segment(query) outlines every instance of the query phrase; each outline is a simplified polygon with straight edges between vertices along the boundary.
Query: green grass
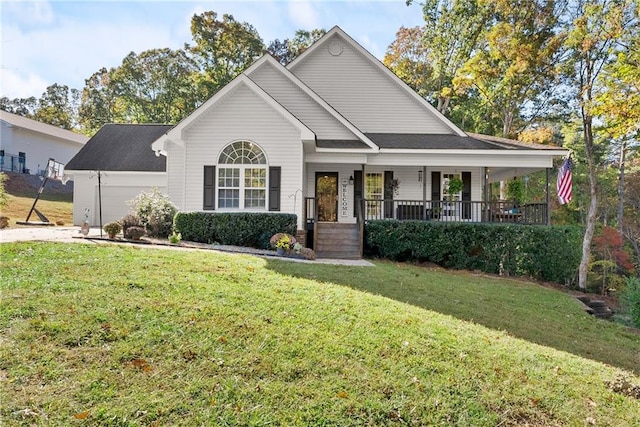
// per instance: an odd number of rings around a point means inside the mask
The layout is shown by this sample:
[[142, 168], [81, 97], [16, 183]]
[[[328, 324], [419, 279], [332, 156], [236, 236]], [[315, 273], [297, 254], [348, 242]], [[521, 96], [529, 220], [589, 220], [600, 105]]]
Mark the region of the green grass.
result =
[[[640, 424], [640, 401], [611, 391], [606, 382], [632, 374], [597, 362], [515, 338], [501, 332], [412, 305], [331, 283], [325, 276], [332, 270], [341, 283], [366, 277], [371, 281], [411, 276], [422, 272], [385, 263], [375, 268], [328, 267], [206, 252], [155, 250], [132, 247], [44, 243], [19, 243], [1, 245], [0, 359], [2, 425], [384, 425], [584, 425], [591, 422], [614, 426]], [[419, 278], [426, 288], [432, 283], [426, 270]], [[514, 303], [522, 285], [515, 285]], [[502, 281], [491, 279], [484, 286]]]
[[595, 318], [585, 313], [578, 300], [563, 292], [519, 279], [498, 278], [485, 275], [387, 262], [376, 262], [376, 268], [370, 269], [318, 265], [311, 269], [307, 265], [292, 263], [277, 263], [271, 268], [282, 274], [345, 285], [357, 290], [379, 295], [499, 330], [503, 330], [514, 336], [533, 342], [640, 373], [640, 331], [608, 321]]

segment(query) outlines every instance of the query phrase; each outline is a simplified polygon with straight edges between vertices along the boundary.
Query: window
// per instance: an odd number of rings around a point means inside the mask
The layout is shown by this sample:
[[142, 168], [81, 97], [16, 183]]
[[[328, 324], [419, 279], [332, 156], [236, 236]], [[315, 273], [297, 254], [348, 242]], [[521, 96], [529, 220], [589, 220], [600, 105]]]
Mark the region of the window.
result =
[[219, 157], [218, 164], [217, 186], [218, 190], [218, 207], [222, 209], [266, 209], [267, 169], [265, 155], [261, 148], [249, 141], [237, 141], [225, 147]]
[[[384, 195], [383, 180], [383, 173], [366, 173], [365, 184], [365, 199], [382, 200]], [[377, 218], [381, 217], [381, 208], [382, 206], [380, 202], [373, 202], [367, 202], [366, 211], [367, 218]]]

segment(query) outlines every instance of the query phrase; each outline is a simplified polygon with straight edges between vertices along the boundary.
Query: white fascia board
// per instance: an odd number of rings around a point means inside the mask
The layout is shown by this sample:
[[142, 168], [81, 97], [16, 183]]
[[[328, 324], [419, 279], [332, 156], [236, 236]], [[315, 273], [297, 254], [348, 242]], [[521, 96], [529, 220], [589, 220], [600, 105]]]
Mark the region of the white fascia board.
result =
[[522, 167], [541, 168], [552, 167], [554, 156], [550, 155], [544, 156], [537, 155], [529, 156], [519, 152], [512, 151], [504, 155], [496, 156], [489, 153], [484, 153], [484, 155], [473, 154], [468, 152], [463, 154], [442, 153], [437, 153], [431, 152], [420, 155], [416, 153], [412, 154], [401, 153], [372, 155], [368, 156], [368, 164], [377, 165], [418, 166], [441, 166], [464, 167]]
[[352, 164], [363, 164], [367, 163], [368, 158], [366, 154], [347, 153], [343, 154], [335, 153], [331, 153], [323, 154], [317, 153], [315, 154], [309, 154], [305, 155], [305, 163], [329, 163]]
[[427, 110], [459, 136], [468, 137], [468, 135], [454, 124], [428, 102], [413, 90], [379, 60], [339, 27], [335, 25], [333, 28], [289, 64], [285, 67], [291, 71], [299, 64], [303, 62], [305, 57], [310, 55], [315, 50], [325, 43], [336, 33], [347, 43], [359, 52], [403, 90], [416, 100]]
[[245, 74], [249, 75], [263, 64], [268, 63], [274, 66], [274, 68], [280, 72], [319, 105], [363, 142], [373, 149], [377, 150], [378, 146], [361, 132], [360, 130], [341, 114], [310, 88], [289, 70], [269, 55], [265, 55], [245, 71]]
[[316, 147], [315, 151], [318, 153], [337, 153], [335, 154], [344, 153], [352, 153], [375, 154], [379, 152], [379, 149], [363, 149], [341, 148], [322, 148]]
[[511, 156], [515, 155], [545, 157], [556, 157], [565, 156], [569, 154], [568, 150], [498, 150], [480, 150], [458, 149], [390, 149], [380, 148], [380, 154], [427, 154], [444, 154], [460, 156], [462, 155], [481, 156]]

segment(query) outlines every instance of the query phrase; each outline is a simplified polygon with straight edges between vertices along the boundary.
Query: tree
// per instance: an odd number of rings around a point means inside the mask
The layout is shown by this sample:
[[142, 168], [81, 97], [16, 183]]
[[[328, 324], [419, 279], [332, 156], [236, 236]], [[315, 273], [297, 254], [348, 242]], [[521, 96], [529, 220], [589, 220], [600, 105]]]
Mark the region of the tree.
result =
[[[454, 96], [452, 81], [458, 71], [469, 58], [477, 47], [481, 36], [486, 27], [488, 15], [490, 8], [485, 7], [476, 0], [425, 0], [422, 4], [423, 13], [425, 24], [421, 29], [422, 33], [422, 39], [418, 41], [421, 45], [413, 48], [405, 43], [390, 46], [387, 53], [390, 57], [389, 66], [394, 70], [392, 57], [402, 57], [402, 50], [413, 49], [426, 49], [427, 64], [432, 69], [424, 86], [431, 88], [431, 93], [426, 96], [440, 112], [445, 113], [449, 110], [451, 101]], [[406, 4], [411, 4], [413, 0], [408, 0]]]
[[190, 52], [199, 68], [200, 73], [195, 75], [195, 82], [198, 93], [198, 102], [204, 102], [250, 65], [256, 59], [264, 52], [264, 45], [258, 33], [250, 24], [237, 22], [232, 15], [227, 14], [223, 15], [222, 20], [218, 20], [216, 12], [210, 11], [194, 15], [191, 20], [191, 32], [195, 45], [191, 46], [187, 44], [185, 48]]
[[579, 269], [579, 287], [585, 290], [587, 286], [587, 274], [590, 257], [591, 242], [594, 234], [598, 209], [598, 184], [594, 151], [593, 110], [595, 89], [599, 83], [603, 68], [613, 61], [616, 43], [631, 22], [629, 18], [631, 4], [629, 0], [575, 0], [570, 3], [569, 13], [570, 19], [567, 25], [567, 36], [564, 46], [569, 55], [568, 66], [564, 68], [567, 77], [566, 82], [574, 91], [576, 101], [581, 117], [586, 160], [588, 169], [590, 202], [586, 220], [586, 225], [582, 248], [583, 254]]
[[55, 83], [47, 88], [39, 100], [37, 109], [33, 115], [32, 119], [69, 130], [74, 129], [77, 125], [78, 110], [80, 99], [80, 92], [76, 89], [70, 89], [68, 86]]
[[111, 81], [114, 70], [112, 67], [109, 71], [103, 67], [85, 80], [85, 86], [82, 91], [81, 100], [81, 104], [79, 110], [79, 119], [81, 131], [88, 135], [92, 135], [105, 124], [110, 123], [114, 123], [120, 121], [117, 109], [117, 95]]
[[[396, 34], [396, 38], [387, 49], [383, 61], [384, 64], [395, 72], [399, 77], [419, 94], [433, 103], [437, 98], [436, 94], [440, 92], [441, 88], [438, 88], [433, 79], [434, 70], [430, 63], [428, 54], [429, 52], [424, 41], [424, 29], [421, 27], [415, 27], [409, 28], [401, 27]], [[443, 103], [441, 108], [445, 108]]]
[[[624, 223], [625, 167], [629, 153], [637, 149], [640, 139], [640, 26], [631, 24], [624, 34], [616, 54], [616, 60], [606, 66], [603, 71], [603, 85], [599, 89], [595, 100], [594, 111], [605, 124], [604, 128], [607, 134], [613, 141], [614, 154], [617, 158], [619, 172], [617, 222], [619, 231], [623, 233]], [[633, 10], [635, 21], [638, 22], [640, 11], [640, 4]]]
[[296, 32], [293, 39], [285, 39], [281, 41], [278, 39], [273, 40], [267, 47], [267, 52], [276, 58], [281, 64], [286, 65], [302, 54], [305, 50], [319, 39], [326, 34], [326, 30], [322, 29], [316, 29], [309, 31], [299, 29]]
[[[491, 26], [483, 35], [481, 43], [468, 61], [458, 71], [453, 83], [456, 90], [463, 91], [473, 87], [477, 89], [479, 95], [490, 107], [493, 113], [502, 123], [502, 135], [506, 137], [514, 137], [516, 133], [516, 122], [523, 117], [523, 112], [528, 111], [529, 119], [535, 117], [543, 110], [548, 100], [552, 99], [556, 81], [555, 65], [558, 60], [562, 39], [555, 31], [562, 3], [554, 0], [519, 1], [496, 0], [491, 2], [493, 9]], [[486, 0], [479, 2], [484, 5], [490, 4]]]
[[18, 98], [10, 99], [7, 97], [2, 97], [0, 100], [0, 110], [7, 111], [7, 112], [26, 117], [31, 118], [35, 112], [37, 108], [38, 102], [35, 97], [23, 98]]
[[109, 82], [117, 96], [119, 113], [125, 121], [135, 123], [176, 123], [187, 115], [197, 107], [197, 97], [192, 82], [193, 77], [197, 70], [195, 63], [191, 60], [183, 50], [173, 50], [168, 48], [147, 50], [137, 55], [132, 51], [123, 61], [122, 65], [111, 73]]

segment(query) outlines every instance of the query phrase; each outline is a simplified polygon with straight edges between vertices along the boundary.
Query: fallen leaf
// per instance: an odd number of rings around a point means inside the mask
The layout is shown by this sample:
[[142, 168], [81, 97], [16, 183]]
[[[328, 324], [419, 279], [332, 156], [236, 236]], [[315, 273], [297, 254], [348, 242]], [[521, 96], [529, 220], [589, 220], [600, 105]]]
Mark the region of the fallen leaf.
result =
[[597, 407], [597, 403], [592, 400], [591, 398], [587, 398], [586, 401], [587, 399], [587, 404], [592, 407]]
[[345, 391], [341, 391], [337, 393], [337, 397], [342, 398], [347, 398], [348, 396], [348, 395]]
[[225, 343], [227, 340], [225, 336], [220, 336], [218, 340], [223, 343]]
[[82, 412], [74, 414], [74, 418], [79, 419], [86, 419], [90, 415], [90, 411], [86, 411]]

